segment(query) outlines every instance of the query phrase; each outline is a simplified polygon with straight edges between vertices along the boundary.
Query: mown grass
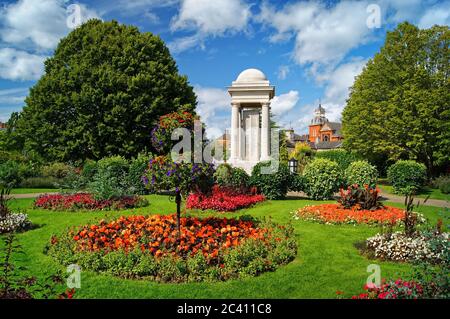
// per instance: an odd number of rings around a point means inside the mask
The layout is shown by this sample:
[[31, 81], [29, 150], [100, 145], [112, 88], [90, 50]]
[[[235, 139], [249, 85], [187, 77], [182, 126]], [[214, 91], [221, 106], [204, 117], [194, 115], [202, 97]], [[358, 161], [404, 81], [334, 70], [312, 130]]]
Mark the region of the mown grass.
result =
[[[381, 265], [382, 277], [395, 277], [409, 274], [411, 265], [370, 260], [360, 255], [354, 244], [362, 241], [378, 232], [380, 228], [361, 225], [357, 226], [346, 225], [342, 226], [326, 225], [292, 219], [290, 212], [302, 206], [320, 203], [302, 199], [296, 200], [268, 201], [237, 213], [217, 214], [223, 216], [251, 215], [255, 217], [270, 217], [275, 221], [282, 224], [292, 223], [298, 243], [298, 254], [294, 261], [270, 273], [266, 273], [258, 277], [225, 282], [205, 283], [164, 284], [146, 281], [122, 279], [106, 275], [101, 275], [87, 271], [82, 272], [81, 289], [77, 289], [76, 298], [335, 298], [337, 289], [343, 291], [346, 298], [359, 293], [368, 275], [366, 269], [369, 264], [375, 263]], [[165, 196], [152, 195], [147, 197], [151, 203], [148, 207], [131, 210], [111, 212], [55, 212], [35, 209], [31, 209], [33, 199], [11, 199], [11, 207], [16, 208], [27, 209], [33, 223], [38, 224], [38, 228], [19, 234], [17, 237], [25, 253], [14, 257], [18, 265], [27, 267], [27, 274], [43, 278], [63, 268], [42, 252], [52, 235], [64, 232], [68, 227], [94, 222], [103, 218], [134, 214], [168, 214], [174, 211], [176, 205]], [[433, 222], [437, 221], [439, 208], [422, 206], [419, 210]], [[193, 215], [211, 215], [210, 212], [192, 212]]]

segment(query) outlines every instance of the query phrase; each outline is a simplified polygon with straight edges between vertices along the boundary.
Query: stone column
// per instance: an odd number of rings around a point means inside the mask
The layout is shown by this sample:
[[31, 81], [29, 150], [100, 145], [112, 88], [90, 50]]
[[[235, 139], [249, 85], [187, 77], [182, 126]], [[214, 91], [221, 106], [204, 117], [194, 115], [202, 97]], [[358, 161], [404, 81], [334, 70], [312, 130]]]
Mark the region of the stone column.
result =
[[270, 103], [268, 102], [264, 102], [263, 104], [262, 102], [262, 106], [261, 133], [261, 161], [269, 160], [270, 156], [270, 111], [269, 113], [270, 107]]
[[231, 151], [230, 158], [232, 162], [237, 160], [239, 155], [238, 150], [240, 144], [239, 141], [239, 104], [237, 103], [231, 103], [232, 105], [231, 127]]

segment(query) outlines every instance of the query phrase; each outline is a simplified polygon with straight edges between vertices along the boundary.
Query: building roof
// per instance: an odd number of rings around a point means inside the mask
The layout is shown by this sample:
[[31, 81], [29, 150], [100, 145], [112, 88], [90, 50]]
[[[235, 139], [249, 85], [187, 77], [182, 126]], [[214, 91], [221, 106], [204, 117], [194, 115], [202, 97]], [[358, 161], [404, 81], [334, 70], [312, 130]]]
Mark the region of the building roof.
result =
[[342, 141], [320, 141], [322, 142], [314, 143], [313, 148], [317, 150], [322, 150], [333, 149], [342, 147]]
[[294, 141], [298, 142], [307, 141], [309, 140], [309, 135], [307, 134], [300, 135], [296, 134], [294, 134]]
[[329, 130], [333, 131], [333, 135], [336, 136], [341, 136], [341, 132], [342, 124], [337, 122], [326, 122], [321, 129], [320, 132], [329, 131]]

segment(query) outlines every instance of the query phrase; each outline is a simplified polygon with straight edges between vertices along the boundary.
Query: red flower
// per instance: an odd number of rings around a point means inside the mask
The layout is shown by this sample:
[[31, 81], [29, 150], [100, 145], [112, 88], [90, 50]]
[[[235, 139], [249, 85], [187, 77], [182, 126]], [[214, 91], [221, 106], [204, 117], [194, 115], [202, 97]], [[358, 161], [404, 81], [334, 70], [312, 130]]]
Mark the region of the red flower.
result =
[[83, 251], [112, 251], [122, 249], [129, 251], [135, 248], [151, 252], [155, 257], [159, 257], [176, 253], [182, 257], [195, 254], [199, 252], [203, 254], [209, 262], [218, 262], [220, 250], [237, 246], [246, 238], [252, 238], [267, 241], [270, 237], [271, 229], [259, 228], [251, 221], [222, 218], [207, 218], [203, 219], [193, 218], [181, 218], [181, 233], [178, 237], [177, 224], [175, 215], [154, 215], [152, 216], [135, 216], [121, 217], [116, 220], [109, 222], [102, 220], [99, 224], [82, 226], [73, 236], [77, 249]]
[[347, 209], [343, 208], [338, 204], [320, 204], [322, 205], [307, 206], [298, 210], [296, 215], [302, 219], [315, 220], [320, 222], [337, 224], [346, 223], [371, 224], [379, 224], [394, 223], [398, 222], [404, 218], [404, 210], [397, 208], [386, 206], [376, 210], [369, 210]]
[[265, 196], [261, 195], [234, 194], [230, 191], [214, 187], [211, 195], [209, 197], [199, 193], [191, 194], [187, 197], [186, 206], [189, 209], [196, 209], [207, 210], [209, 209], [219, 211], [233, 211], [251, 206], [257, 203], [265, 200]]

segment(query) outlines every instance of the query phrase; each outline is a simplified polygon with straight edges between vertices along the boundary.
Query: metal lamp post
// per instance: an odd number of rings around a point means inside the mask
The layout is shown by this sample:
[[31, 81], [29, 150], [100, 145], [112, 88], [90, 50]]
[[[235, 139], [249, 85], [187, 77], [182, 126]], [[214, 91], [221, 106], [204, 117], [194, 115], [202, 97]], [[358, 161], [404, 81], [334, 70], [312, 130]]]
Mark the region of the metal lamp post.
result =
[[298, 160], [294, 159], [296, 158], [293, 158], [289, 159], [288, 163], [289, 169], [291, 174], [297, 173], [298, 164]]

